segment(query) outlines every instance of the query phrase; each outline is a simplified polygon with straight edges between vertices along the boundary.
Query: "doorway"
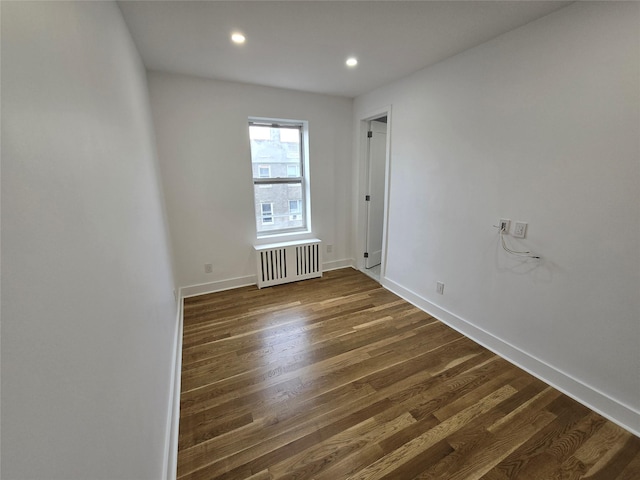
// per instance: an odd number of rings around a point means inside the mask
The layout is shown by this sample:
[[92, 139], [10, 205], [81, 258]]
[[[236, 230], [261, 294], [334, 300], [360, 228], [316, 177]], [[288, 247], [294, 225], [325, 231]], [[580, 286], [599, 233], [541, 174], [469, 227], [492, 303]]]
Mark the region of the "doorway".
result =
[[383, 262], [385, 203], [385, 192], [387, 163], [388, 117], [386, 113], [367, 121], [366, 125], [367, 131], [365, 169], [366, 174], [365, 187], [365, 216], [364, 241], [365, 246], [363, 271], [378, 281], [380, 281], [383, 274]]

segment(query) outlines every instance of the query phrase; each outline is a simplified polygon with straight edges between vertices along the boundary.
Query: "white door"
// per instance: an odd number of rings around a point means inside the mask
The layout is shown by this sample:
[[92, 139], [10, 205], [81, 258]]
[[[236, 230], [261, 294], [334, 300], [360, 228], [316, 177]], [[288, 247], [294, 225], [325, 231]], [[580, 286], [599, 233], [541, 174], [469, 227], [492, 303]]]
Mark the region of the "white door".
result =
[[386, 153], [387, 124], [380, 121], [370, 121], [370, 130], [368, 161], [368, 188], [367, 215], [366, 248], [365, 268], [371, 268], [380, 264], [382, 255], [383, 223]]

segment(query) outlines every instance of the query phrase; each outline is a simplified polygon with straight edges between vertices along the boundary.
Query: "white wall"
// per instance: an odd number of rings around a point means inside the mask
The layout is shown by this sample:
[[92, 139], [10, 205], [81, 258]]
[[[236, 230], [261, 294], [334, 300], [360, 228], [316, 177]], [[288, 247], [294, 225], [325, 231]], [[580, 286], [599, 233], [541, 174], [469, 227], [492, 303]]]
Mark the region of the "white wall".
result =
[[115, 2], [2, 2], [2, 479], [159, 479], [162, 473], [169, 400], [172, 342], [176, 319], [171, 268], [157, 170], [144, 70]]
[[[324, 255], [324, 262], [328, 267], [351, 263], [351, 217], [352, 99], [343, 98], [153, 72], [148, 72], [149, 88], [176, 267], [176, 281], [181, 287], [202, 285], [202, 291], [243, 283], [255, 282], [255, 254], [256, 230], [247, 121], [249, 117], [270, 117], [309, 121], [309, 135], [312, 223], [313, 235], [333, 246], [333, 253]], [[213, 264], [213, 273], [205, 275], [203, 266], [208, 263]], [[199, 291], [189, 288], [188, 293]]]
[[[557, 385], [635, 431], [640, 431], [640, 135], [640, 4], [632, 2], [577, 3], [409, 77], [355, 100], [355, 124], [372, 110], [392, 103], [390, 211], [388, 243], [387, 285]], [[524, 241], [510, 241], [513, 247], [533, 250], [544, 258], [540, 261], [512, 259], [498, 247], [497, 220], [502, 217], [529, 222], [528, 236]], [[435, 295], [436, 280], [445, 283], [445, 295]]]

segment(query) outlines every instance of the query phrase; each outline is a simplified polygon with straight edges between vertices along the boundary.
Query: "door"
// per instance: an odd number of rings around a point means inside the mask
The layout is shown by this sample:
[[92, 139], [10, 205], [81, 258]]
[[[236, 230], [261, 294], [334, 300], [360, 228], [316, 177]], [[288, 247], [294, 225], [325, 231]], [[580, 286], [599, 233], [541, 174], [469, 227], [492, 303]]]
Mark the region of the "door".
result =
[[383, 117], [384, 121], [374, 120], [370, 122], [368, 144], [367, 174], [368, 178], [367, 222], [366, 235], [366, 249], [365, 268], [369, 269], [380, 264], [382, 255], [383, 226], [384, 218], [384, 199], [386, 159], [387, 128], [386, 117]]

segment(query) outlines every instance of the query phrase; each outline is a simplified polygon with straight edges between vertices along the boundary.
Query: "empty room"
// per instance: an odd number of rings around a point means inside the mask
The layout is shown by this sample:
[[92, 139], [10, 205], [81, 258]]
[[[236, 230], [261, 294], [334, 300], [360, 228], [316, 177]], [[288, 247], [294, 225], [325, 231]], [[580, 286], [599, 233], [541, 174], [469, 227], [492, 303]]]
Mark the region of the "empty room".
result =
[[0, 478], [8, 480], [146, 480], [245, 479], [640, 480], [640, 3], [632, 1], [243, 1], [1, 1], [0, 102], [1, 126]]

